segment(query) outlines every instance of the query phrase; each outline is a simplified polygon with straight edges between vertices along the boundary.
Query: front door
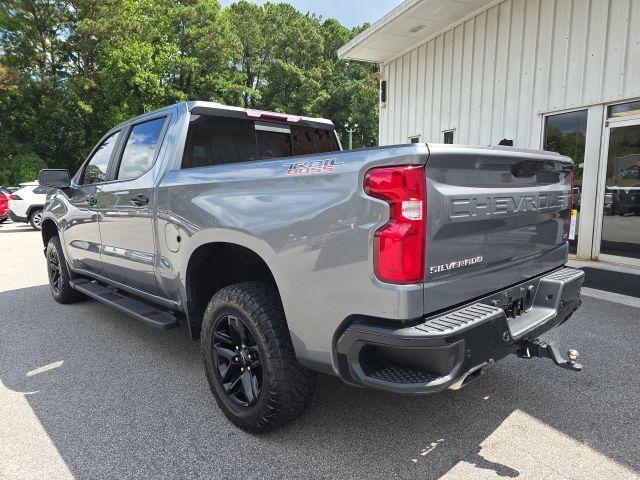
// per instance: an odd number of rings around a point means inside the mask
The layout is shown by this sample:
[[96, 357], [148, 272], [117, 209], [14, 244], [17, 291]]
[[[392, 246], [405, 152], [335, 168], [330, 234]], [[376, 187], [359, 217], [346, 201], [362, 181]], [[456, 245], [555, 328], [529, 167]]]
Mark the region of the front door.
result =
[[158, 295], [158, 287], [155, 276], [156, 254], [154, 223], [154, 179], [157, 169], [152, 168], [158, 154], [167, 119], [165, 115], [140, 122], [127, 129], [127, 137], [119, 161], [115, 159], [110, 171], [110, 181], [103, 185], [98, 195], [102, 243], [103, 267], [108, 278], [148, 294]]
[[640, 117], [623, 118], [608, 121], [604, 136], [604, 152], [606, 159], [605, 170], [601, 173], [600, 200], [600, 208], [602, 219], [599, 236], [595, 241], [600, 252], [595, 252], [600, 259], [640, 265]]
[[65, 216], [65, 222], [61, 227], [63, 231], [67, 259], [73, 269], [79, 269], [101, 274], [102, 269], [100, 247], [101, 249], [101, 239], [99, 225], [99, 216], [97, 203], [100, 190], [107, 179], [108, 166], [119, 141], [120, 132], [117, 131], [109, 135], [98, 144], [81, 170], [76, 176], [70, 189], [68, 208], [69, 212]]

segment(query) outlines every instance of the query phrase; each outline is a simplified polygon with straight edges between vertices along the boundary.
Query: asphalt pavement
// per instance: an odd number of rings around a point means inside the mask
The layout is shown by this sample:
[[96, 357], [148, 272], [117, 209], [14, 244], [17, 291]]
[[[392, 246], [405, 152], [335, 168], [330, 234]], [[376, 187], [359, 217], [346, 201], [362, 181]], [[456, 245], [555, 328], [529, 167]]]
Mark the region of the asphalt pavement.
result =
[[610, 301], [607, 293], [584, 297], [584, 304], [569, 322], [544, 337], [564, 348], [578, 348], [585, 369], [579, 373], [556, 368], [550, 361], [510, 357], [498, 363], [489, 373], [461, 390], [430, 396], [404, 396], [350, 387], [330, 376], [320, 376], [316, 395], [308, 413], [290, 426], [268, 435], [253, 436], [234, 428], [217, 408], [206, 383], [197, 343], [190, 341], [185, 328], [159, 332], [91, 299], [68, 307], [55, 303], [49, 294], [40, 234], [24, 225], [0, 223], [0, 479], [189, 478], [448, 478], [640, 479], [640, 371], [637, 348], [640, 337], [640, 311], [638, 302]]

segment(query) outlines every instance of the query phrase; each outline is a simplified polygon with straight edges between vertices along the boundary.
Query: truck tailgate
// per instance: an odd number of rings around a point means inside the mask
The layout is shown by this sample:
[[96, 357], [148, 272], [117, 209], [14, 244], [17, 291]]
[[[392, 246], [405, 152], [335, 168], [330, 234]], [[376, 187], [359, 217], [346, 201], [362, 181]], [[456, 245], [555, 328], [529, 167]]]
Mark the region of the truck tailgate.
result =
[[424, 313], [429, 313], [464, 302], [527, 279], [560, 266], [566, 262], [568, 250], [567, 243], [570, 215], [571, 159], [551, 153], [497, 147], [483, 148], [443, 145], [429, 145], [430, 155], [426, 168], [427, 188], [427, 244]]

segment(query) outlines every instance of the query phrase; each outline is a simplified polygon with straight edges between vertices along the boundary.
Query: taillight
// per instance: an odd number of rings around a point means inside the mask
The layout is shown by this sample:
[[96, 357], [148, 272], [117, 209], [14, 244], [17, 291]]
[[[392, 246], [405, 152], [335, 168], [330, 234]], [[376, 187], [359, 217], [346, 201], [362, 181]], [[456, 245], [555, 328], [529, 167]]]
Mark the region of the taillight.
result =
[[364, 182], [364, 190], [369, 195], [384, 200], [389, 204], [390, 216], [388, 223], [374, 233], [374, 270], [377, 278], [384, 282], [401, 284], [416, 283], [424, 280], [426, 240], [426, 182], [424, 166], [400, 166], [375, 168], [367, 172]]
[[9, 196], [10, 200], [22, 200], [22, 198], [18, 195], [12, 194]]

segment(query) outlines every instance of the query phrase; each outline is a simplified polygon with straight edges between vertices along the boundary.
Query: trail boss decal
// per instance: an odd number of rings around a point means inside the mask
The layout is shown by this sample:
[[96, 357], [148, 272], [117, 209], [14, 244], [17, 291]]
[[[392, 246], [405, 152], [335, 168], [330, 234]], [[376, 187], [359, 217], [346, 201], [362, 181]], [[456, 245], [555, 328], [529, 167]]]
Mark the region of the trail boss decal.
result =
[[469, 258], [457, 261], [450, 262], [448, 263], [430, 267], [429, 272], [431, 274], [439, 273], [455, 269], [480, 263], [484, 260], [482, 256], [477, 257]]
[[334, 158], [321, 160], [312, 160], [304, 162], [288, 163], [283, 165], [287, 167], [287, 175], [299, 175], [321, 173], [330, 173], [334, 172], [336, 166], [343, 165], [345, 162], [339, 162]]

